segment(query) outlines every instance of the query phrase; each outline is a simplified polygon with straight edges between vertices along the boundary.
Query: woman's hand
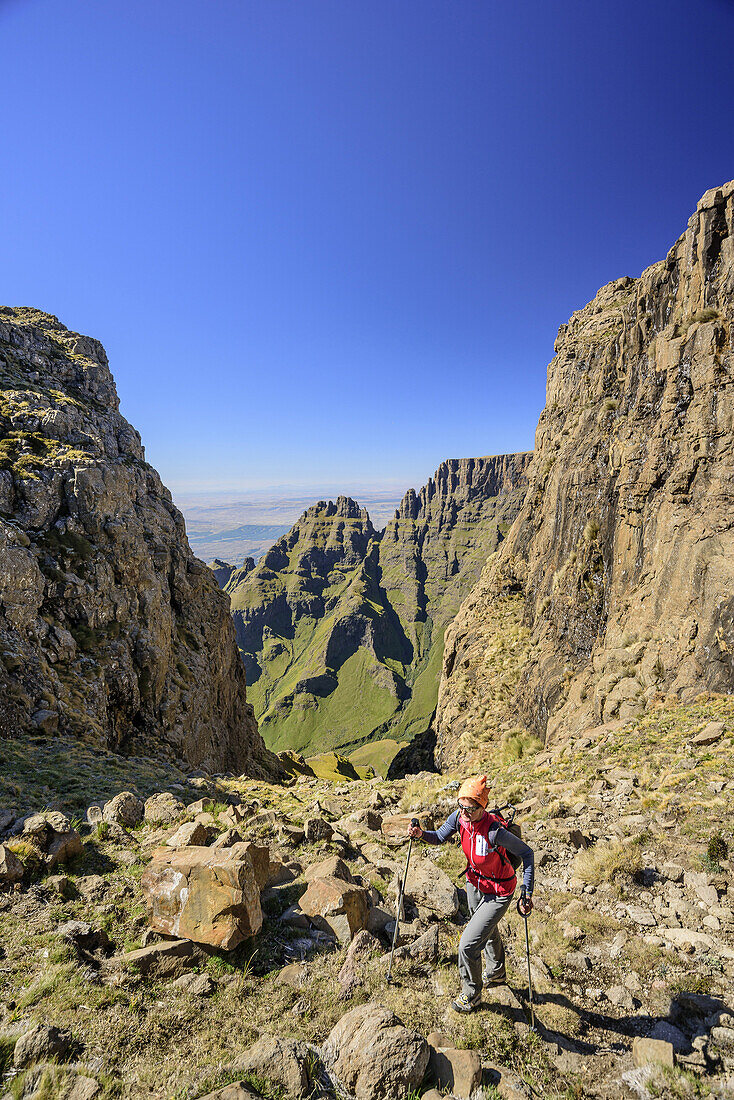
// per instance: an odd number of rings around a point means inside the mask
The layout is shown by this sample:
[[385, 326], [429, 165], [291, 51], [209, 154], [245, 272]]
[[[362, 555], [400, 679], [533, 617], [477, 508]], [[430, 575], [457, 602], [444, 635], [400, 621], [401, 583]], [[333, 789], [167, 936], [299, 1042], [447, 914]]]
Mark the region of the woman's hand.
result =
[[524, 917], [529, 915], [533, 908], [533, 903], [531, 898], [522, 896], [520, 899], [518, 905], [518, 912]]
[[408, 835], [414, 839], [421, 839], [423, 835], [423, 831], [419, 825], [410, 825]]

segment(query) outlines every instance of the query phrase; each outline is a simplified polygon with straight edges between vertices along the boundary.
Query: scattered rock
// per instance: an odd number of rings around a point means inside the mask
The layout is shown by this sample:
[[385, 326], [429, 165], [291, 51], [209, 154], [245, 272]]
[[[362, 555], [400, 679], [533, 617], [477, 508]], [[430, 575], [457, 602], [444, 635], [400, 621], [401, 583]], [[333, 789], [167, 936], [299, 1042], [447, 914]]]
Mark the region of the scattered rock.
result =
[[419, 859], [410, 865], [408, 879], [404, 893], [417, 905], [424, 907], [443, 919], [452, 919], [459, 911], [459, 898], [458, 891], [449, 876], [428, 859]]
[[13, 1056], [13, 1066], [19, 1069], [26, 1067], [35, 1063], [52, 1059], [63, 1060], [69, 1053], [72, 1046], [72, 1036], [70, 1032], [53, 1026], [37, 1025], [17, 1039]]
[[365, 927], [368, 913], [368, 904], [367, 893], [364, 888], [349, 884], [337, 878], [316, 878], [310, 883], [306, 892], [300, 899], [300, 907], [303, 913], [310, 917], [315, 926], [333, 932], [342, 943], [348, 943], [356, 932]]
[[83, 844], [77, 831], [73, 829], [66, 817], [58, 811], [51, 811], [43, 814], [35, 814], [25, 819], [23, 826], [23, 837], [30, 840], [42, 853], [46, 866], [51, 869], [60, 863], [65, 863], [83, 853]]
[[396, 846], [408, 841], [408, 832], [412, 818], [417, 818], [422, 829], [431, 829], [432, 818], [429, 812], [392, 815], [383, 818], [380, 827], [381, 832], [389, 846]]
[[430, 1060], [430, 1067], [433, 1072], [439, 1091], [449, 1089], [457, 1097], [468, 1098], [481, 1083], [482, 1077], [482, 1064], [480, 1054], [475, 1050], [461, 1050], [451, 1047], [446, 1047], [431, 1051]]
[[167, 846], [174, 848], [197, 846], [206, 846], [212, 837], [214, 830], [210, 827], [195, 821], [183, 823], [165, 842]]
[[201, 961], [202, 956], [194, 943], [187, 939], [179, 939], [156, 943], [111, 959], [109, 963], [110, 968], [120, 966], [137, 970], [144, 978], [149, 976], [160, 978], [178, 976]]
[[102, 819], [108, 822], [113, 823], [129, 828], [133, 828], [142, 822], [144, 817], [144, 804], [139, 798], [129, 791], [125, 791], [116, 795], [103, 806]]
[[144, 821], [153, 824], [171, 824], [175, 822], [186, 813], [186, 808], [183, 802], [168, 792], [162, 792], [149, 797], [144, 803]]
[[723, 737], [725, 730], [725, 722], [718, 721], [708, 723], [701, 732], [690, 739], [689, 744], [695, 747], [700, 747], [710, 745], [715, 743]]
[[263, 1036], [232, 1064], [237, 1072], [252, 1072], [280, 1088], [288, 1098], [301, 1098], [310, 1094], [309, 1076], [306, 1067], [309, 1054], [309, 1050], [305, 1043], [282, 1039], [272, 1036]]
[[238, 830], [234, 828], [229, 828], [213, 841], [211, 848], [227, 848], [237, 843], [241, 843], [244, 839]]
[[356, 933], [347, 951], [345, 959], [338, 976], [338, 980], [340, 988], [339, 999], [346, 1000], [351, 996], [360, 983], [359, 968], [359, 961], [373, 952], [381, 953], [382, 949], [378, 940], [366, 930], [362, 929]]
[[174, 981], [173, 985], [192, 996], [199, 997], [207, 997], [212, 995], [216, 990], [216, 983], [206, 974], [202, 974], [185, 973]]
[[199, 1100], [261, 1100], [261, 1098], [249, 1090], [243, 1082], [235, 1082], [205, 1095]]
[[304, 877], [307, 882], [330, 877], [337, 878], [349, 883], [353, 883], [353, 878], [346, 863], [339, 857], [335, 855], [324, 860], [311, 865], [307, 867], [304, 873]]
[[250, 852], [241, 852], [242, 844], [225, 849], [213, 849], [206, 847], [191, 847], [172, 851], [157, 849], [141, 880], [150, 926], [156, 931], [231, 950], [246, 938], [258, 932], [262, 924], [259, 889]]
[[10, 848], [4, 845], [0, 845], [0, 884], [7, 885], [11, 885], [22, 880], [24, 873], [24, 868], [22, 863]]
[[423, 1037], [409, 1030], [390, 1010], [373, 1002], [369, 1002], [346, 1013], [334, 1027], [323, 1046], [322, 1053], [325, 1062], [343, 1085], [358, 1100], [403, 1100], [406, 1093], [420, 1086], [429, 1060], [429, 1048]]
[[437, 964], [439, 943], [438, 934], [438, 924], [433, 924], [430, 928], [411, 943], [395, 949], [395, 958], [410, 958], [419, 962], [433, 965]]
[[319, 840], [330, 841], [333, 835], [334, 830], [330, 823], [323, 818], [318, 817], [308, 818], [304, 821], [304, 826], [305, 840], [309, 843], [314, 843]]
[[96, 928], [90, 923], [73, 920], [61, 925], [57, 928], [57, 934], [72, 944], [76, 948], [87, 952], [110, 949], [111, 945], [109, 937], [104, 930]]
[[673, 1068], [674, 1062], [674, 1053], [672, 1043], [651, 1038], [638, 1037], [634, 1038], [633, 1043], [632, 1054], [634, 1065], [640, 1067], [653, 1063]]
[[666, 1021], [659, 1021], [650, 1033], [649, 1038], [666, 1042], [671, 1044], [675, 1052], [679, 1053], [689, 1048], [690, 1044], [687, 1038], [680, 1029]]
[[67, 876], [59, 874], [47, 876], [45, 880], [45, 885], [54, 892], [63, 897], [68, 898], [72, 897], [74, 892], [74, 888], [71, 881]]

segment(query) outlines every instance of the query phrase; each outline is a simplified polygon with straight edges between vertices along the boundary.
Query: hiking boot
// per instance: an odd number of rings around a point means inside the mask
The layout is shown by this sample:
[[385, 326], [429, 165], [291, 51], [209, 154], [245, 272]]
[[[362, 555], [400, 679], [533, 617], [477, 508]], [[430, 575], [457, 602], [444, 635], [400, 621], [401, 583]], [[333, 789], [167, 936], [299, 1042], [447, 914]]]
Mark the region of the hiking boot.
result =
[[497, 986], [507, 984], [507, 979], [506, 972], [504, 969], [499, 973], [491, 976], [486, 974], [483, 975], [483, 983], [487, 986]]
[[479, 1006], [481, 998], [479, 994], [470, 999], [463, 991], [452, 1003], [452, 1007], [455, 1011], [466, 1014], [472, 1012]]

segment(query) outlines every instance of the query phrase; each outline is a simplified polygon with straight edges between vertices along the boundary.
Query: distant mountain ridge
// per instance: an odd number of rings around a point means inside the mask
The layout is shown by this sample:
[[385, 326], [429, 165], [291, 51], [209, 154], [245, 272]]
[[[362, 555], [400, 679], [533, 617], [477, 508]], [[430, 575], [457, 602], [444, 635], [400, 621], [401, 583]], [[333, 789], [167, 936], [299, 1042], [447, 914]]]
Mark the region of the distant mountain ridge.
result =
[[443, 645], [443, 633], [491, 552], [499, 545], [518, 511], [524, 494], [529, 453], [445, 461], [419, 493], [409, 489], [383, 533], [376, 531], [366, 510], [347, 496], [312, 506], [248, 573], [227, 583], [237, 635], [247, 674], [249, 699], [253, 703], [262, 735], [270, 748], [305, 752], [351, 748], [386, 739], [402, 743], [429, 729], [435, 708]]

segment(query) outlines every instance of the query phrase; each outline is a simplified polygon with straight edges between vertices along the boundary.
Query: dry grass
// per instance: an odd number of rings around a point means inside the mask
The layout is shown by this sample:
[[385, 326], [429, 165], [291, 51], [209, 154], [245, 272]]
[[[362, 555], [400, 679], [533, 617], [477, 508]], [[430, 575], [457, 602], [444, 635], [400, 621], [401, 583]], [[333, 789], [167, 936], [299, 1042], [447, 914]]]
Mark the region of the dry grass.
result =
[[639, 839], [628, 841], [602, 841], [588, 849], [579, 851], [574, 859], [573, 868], [573, 876], [589, 884], [597, 886], [604, 882], [613, 882], [623, 876], [631, 876], [642, 869], [642, 859], [640, 854]]

